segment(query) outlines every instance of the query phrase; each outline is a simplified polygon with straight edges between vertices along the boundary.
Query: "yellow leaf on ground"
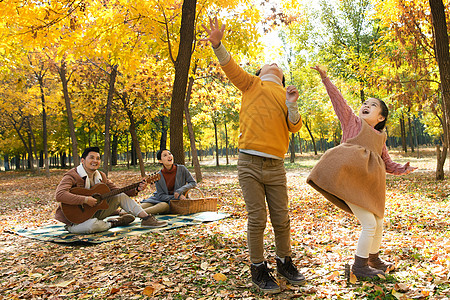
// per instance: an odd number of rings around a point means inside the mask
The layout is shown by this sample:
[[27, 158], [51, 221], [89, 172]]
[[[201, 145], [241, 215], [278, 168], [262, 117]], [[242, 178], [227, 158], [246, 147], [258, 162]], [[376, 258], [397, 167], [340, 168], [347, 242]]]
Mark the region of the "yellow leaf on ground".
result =
[[407, 297], [403, 294], [399, 292], [397, 292], [394, 288], [391, 293], [396, 299], [403, 300], [407, 299]]
[[153, 288], [155, 287], [150, 286], [146, 286], [148, 287], [144, 288], [143, 293], [144, 295], [149, 296], [149, 297], [153, 295], [155, 289]]
[[355, 284], [357, 282], [357, 278], [351, 271], [350, 273], [350, 277], [349, 279], [350, 283]]
[[166, 287], [162, 284], [158, 283], [152, 283], [152, 284], [144, 288], [143, 293], [145, 295], [150, 297], [157, 293], [161, 290], [165, 288]]
[[218, 281], [225, 281], [227, 279], [226, 275], [225, 275], [221, 273], [217, 273], [213, 275], [213, 278]]

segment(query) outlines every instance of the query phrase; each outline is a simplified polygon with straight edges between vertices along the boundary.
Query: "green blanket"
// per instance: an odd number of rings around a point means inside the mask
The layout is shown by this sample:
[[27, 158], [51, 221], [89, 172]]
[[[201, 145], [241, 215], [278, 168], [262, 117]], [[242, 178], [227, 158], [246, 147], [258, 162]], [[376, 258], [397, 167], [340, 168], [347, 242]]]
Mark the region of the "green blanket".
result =
[[128, 236], [138, 235], [149, 232], [169, 230], [186, 226], [202, 224], [200, 223], [215, 221], [229, 217], [229, 214], [218, 212], [200, 212], [188, 215], [166, 215], [156, 216], [158, 220], [165, 220], [169, 222], [168, 226], [160, 228], [148, 228], [140, 226], [140, 219], [136, 218], [134, 222], [127, 226], [111, 228], [107, 231], [91, 234], [72, 234], [65, 230], [64, 224], [50, 225], [32, 229], [15, 228], [5, 231], [26, 237], [46, 241], [58, 243], [90, 243], [95, 244], [119, 239]]

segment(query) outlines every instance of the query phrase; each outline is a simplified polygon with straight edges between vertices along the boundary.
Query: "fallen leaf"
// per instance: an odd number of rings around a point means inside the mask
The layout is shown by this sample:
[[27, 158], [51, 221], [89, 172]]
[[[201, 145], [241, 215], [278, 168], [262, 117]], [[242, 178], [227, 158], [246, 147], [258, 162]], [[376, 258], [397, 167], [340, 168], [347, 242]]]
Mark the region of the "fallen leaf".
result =
[[66, 287], [75, 282], [75, 279], [71, 279], [71, 280], [64, 281], [59, 283], [54, 286], [58, 287]]
[[356, 284], [357, 280], [357, 278], [351, 271], [350, 273], [350, 277], [349, 279], [350, 283], [355, 284]]
[[151, 297], [153, 294], [155, 290], [154, 287], [150, 286], [148, 286], [144, 288], [143, 293], [145, 295]]
[[225, 281], [227, 278], [227, 276], [221, 273], [217, 273], [213, 275], [213, 278], [217, 281]]
[[408, 291], [409, 289], [409, 285], [405, 283], [396, 283], [394, 287], [395, 290], [403, 293]]
[[401, 300], [405, 300], [407, 299], [406, 295], [396, 291], [394, 288], [391, 293], [395, 298]]
[[337, 271], [335, 271], [326, 278], [329, 280], [333, 280], [337, 277], [339, 276], [339, 272]]

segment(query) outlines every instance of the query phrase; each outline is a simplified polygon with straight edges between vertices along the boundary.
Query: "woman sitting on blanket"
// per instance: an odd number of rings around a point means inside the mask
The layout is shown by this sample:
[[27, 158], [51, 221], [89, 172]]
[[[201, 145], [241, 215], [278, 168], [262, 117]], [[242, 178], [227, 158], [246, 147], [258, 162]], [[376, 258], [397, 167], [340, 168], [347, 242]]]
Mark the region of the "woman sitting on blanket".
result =
[[195, 187], [197, 184], [190, 173], [184, 165], [174, 164], [172, 153], [166, 149], [162, 149], [157, 152], [157, 158], [159, 162], [163, 167], [160, 172], [161, 176], [160, 180], [155, 183], [156, 187], [156, 190], [152, 196], [141, 201], [141, 207], [148, 213], [155, 214], [168, 213], [170, 209], [169, 204], [171, 199], [179, 199], [183, 200], [187, 198], [185, 195], [188, 190]]

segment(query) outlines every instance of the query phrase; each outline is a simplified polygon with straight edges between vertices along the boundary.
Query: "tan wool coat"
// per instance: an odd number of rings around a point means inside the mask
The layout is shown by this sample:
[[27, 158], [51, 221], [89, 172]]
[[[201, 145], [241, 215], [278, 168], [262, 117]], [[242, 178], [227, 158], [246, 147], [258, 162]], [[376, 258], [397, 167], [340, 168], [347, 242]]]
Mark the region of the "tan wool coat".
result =
[[386, 140], [386, 134], [377, 132], [363, 120], [361, 130], [356, 137], [350, 139], [336, 147], [328, 150], [324, 154], [311, 172], [307, 179], [307, 183], [324, 195], [324, 197], [340, 208], [352, 214], [352, 211], [345, 202], [354, 204], [366, 209], [381, 218], [384, 216], [385, 204], [386, 177], [385, 164], [381, 157], [382, 150]]

